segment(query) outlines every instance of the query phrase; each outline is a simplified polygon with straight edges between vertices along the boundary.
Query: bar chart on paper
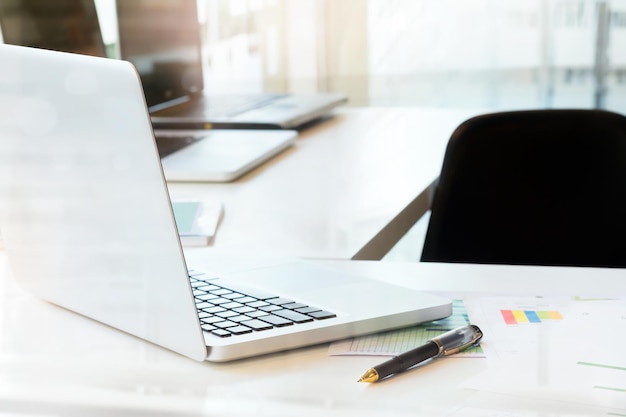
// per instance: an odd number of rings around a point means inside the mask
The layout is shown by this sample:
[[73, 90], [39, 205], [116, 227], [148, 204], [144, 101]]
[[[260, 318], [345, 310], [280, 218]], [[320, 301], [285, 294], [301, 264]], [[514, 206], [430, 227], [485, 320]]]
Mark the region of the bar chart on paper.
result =
[[493, 343], [483, 343], [483, 348], [487, 354], [502, 357], [530, 350], [534, 348], [540, 335], [568, 325], [574, 319], [578, 320], [585, 317], [592, 317], [591, 312], [610, 300], [602, 299], [575, 297], [538, 297], [481, 297], [466, 303], [468, 310], [476, 322], [489, 337], [488, 341]]
[[563, 318], [562, 314], [557, 310], [519, 310], [501, 309], [500, 313], [502, 317], [507, 325], [516, 325], [530, 323], [541, 323], [545, 321], [556, 320], [562, 320]]
[[480, 297], [467, 303], [468, 310], [478, 325], [489, 338], [485, 338], [483, 345], [486, 354], [501, 357], [527, 350], [534, 345], [538, 334], [546, 326], [561, 326], [566, 318], [573, 301], [571, 297]]

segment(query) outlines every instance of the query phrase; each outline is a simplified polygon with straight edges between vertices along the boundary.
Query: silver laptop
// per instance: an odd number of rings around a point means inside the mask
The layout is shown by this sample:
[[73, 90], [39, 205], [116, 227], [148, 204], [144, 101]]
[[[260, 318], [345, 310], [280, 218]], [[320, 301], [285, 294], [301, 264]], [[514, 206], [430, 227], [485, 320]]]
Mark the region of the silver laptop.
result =
[[[283, 132], [255, 130], [251, 129], [232, 131], [202, 129], [197, 131], [190, 130], [180, 131], [156, 131], [158, 149], [163, 161], [167, 181], [196, 181], [227, 182], [235, 180], [291, 146], [297, 137], [297, 132], [292, 130]], [[10, 44], [104, 57], [106, 54], [94, 0], [56, 0], [52, 6], [50, 0], [0, 1], [0, 27], [5, 42]]]
[[155, 128], [202, 128], [209, 126], [216, 128], [265, 128], [296, 129], [331, 113], [332, 109], [348, 100], [344, 94], [329, 93], [301, 94], [280, 94], [264, 93], [244, 95], [215, 95], [204, 85], [200, 27], [197, 10], [197, 0], [161, 0], [157, 2], [130, 0], [117, 0], [117, 8], [120, 50], [122, 58], [135, 64], [140, 74]]
[[0, 229], [14, 278], [26, 289], [45, 300], [197, 360], [226, 361], [330, 341], [445, 317], [452, 313], [450, 300], [348, 274], [298, 260], [221, 275], [191, 270], [185, 262], [140, 82], [133, 66], [128, 62], [0, 44]]
[[155, 131], [157, 149], [161, 158], [166, 180], [172, 182], [229, 182], [237, 179], [290, 147], [295, 143], [298, 133], [292, 130], [267, 130], [245, 129], [229, 130], [222, 129], [218, 130], [177, 130]]

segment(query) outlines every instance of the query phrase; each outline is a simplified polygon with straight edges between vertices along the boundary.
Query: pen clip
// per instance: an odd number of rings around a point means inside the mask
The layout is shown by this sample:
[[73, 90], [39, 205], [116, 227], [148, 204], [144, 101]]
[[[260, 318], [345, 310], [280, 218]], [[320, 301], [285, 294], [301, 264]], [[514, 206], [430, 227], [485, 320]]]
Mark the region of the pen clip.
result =
[[467, 326], [473, 330], [472, 337], [464, 343], [460, 345], [447, 348], [443, 348], [440, 356], [446, 356], [451, 355], [457, 353], [474, 345], [478, 343], [482, 338], [483, 334], [479, 327], [474, 325]]

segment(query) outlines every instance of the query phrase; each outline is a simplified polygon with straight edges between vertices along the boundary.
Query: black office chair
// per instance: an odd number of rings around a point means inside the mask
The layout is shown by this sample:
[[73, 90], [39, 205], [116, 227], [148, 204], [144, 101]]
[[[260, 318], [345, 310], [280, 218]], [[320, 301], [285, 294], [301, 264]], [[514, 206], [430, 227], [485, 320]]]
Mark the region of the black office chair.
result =
[[594, 110], [535, 110], [488, 114], [469, 119], [456, 129], [448, 144], [438, 185], [436, 189], [421, 261], [532, 265], [615, 267], [626, 267], [626, 117], [612, 112]]

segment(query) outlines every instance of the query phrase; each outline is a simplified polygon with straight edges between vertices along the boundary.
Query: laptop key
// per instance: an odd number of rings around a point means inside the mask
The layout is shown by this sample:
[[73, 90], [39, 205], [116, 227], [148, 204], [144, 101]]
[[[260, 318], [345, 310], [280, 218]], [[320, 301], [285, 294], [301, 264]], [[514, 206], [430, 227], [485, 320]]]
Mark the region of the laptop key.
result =
[[227, 303], [221, 304], [221, 308], [222, 307], [229, 309], [234, 309], [240, 307], [244, 307], [244, 305], [236, 302], [230, 302], [232, 303]]
[[219, 306], [214, 306], [212, 307], [206, 308], [202, 310], [202, 311], [213, 314], [225, 311], [227, 310]]
[[246, 304], [254, 302], [258, 302], [265, 303], [264, 301], [260, 301], [255, 298], [247, 296], [242, 297], [244, 298], [237, 298], [236, 301], [243, 304]]
[[270, 315], [259, 317], [259, 320], [261, 320], [271, 324], [277, 327], [281, 327], [290, 325], [294, 325], [292, 321], [281, 317], [270, 314]]
[[255, 310], [244, 314], [249, 317], [256, 318], [269, 315], [269, 313], [268, 312], [264, 312], [259, 310]]
[[210, 284], [206, 283], [202, 283], [205, 285], [197, 286], [193, 287], [198, 290], [203, 290], [201, 291], [209, 292], [214, 291], [220, 289], [220, 287]]
[[221, 317], [225, 319], [239, 315], [237, 312], [226, 310], [227, 311], [219, 312], [215, 313], [215, 315]]
[[236, 292], [232, 292], [230, 293], [224, 294], [220, 297], [226, 298], [240, 302], [239, 299], [244, 297], [244, 295]]
[[240, 326], [230, 327], [226, 330], [233, 334], [238, 335], [242, 334], [251, 333], [252, 331], [253, 330], [248, 327], [247, 327], [239, 325]]
[[268, 300], [268, 302], [274, 305], [277, 305], [290, 304], [295, 302], [292, 300], [280, 297], [279, 297], [272, 299]]
[[236, 326], [239, 324], [237, 323], [236, 323], [228, 320], [224, 321], [213, 323], [216, 327], [223, 328], [221, 329], [226, 328]]
[[234, 316], [228, 317], [228, 320], [235, 322], [240, 323], [243, 321], [249, 321], [250, 319], [250, 317], [243, 315], [238, 315]]
[[308, 307], [310, 307], [305, 304], [301, 303], [293, 302], [294, 303], [283, 304], [280, 306], [286, 309], [295, 310], [302, 308]]
[[309, 307], [298, 308], [294, 310], [298, 312], [300, 313], [307, 314], [313, 313], [311, 312], [321, 311], [321, 309], [319, 308], [308, 306]]
[[271, 312], [271, 311], [283, 309], [279, 306], [273, 305], [267, 305], [269, 306], [260, 307], [259, 310], [267, 312]]
[[[267, 306], [269, 305], [269, 303], [265, 301], [262, 301], [254, 299], [254, 301], [245, 303], [248, 306], [256, 308]], [[238, 302], [241, 302], [241, 300], [238, 300]]]
[[217, 305], [226, 303], [230, 303], [231, 301], [231, 300], [223, 298], [219, 297], [221, 298], [211, 299], [210, 301], [212, 304]]
[[205, 301], [214, 299], [221, 298], [218, 296], [213, 294], [205, 293], [204, 294], [200, 294], [195, 296], [195, 298], [201, 300]]
[[336, 317], [336, 314], [326, 311], [316, 311], [318, 312], [313, 312], [307, 314], [317, 319], [327, 319]]
[[244, 314], [252, 312], [257, 311], [257, 310], [251, 307], [247, 306], [241, 306], [243, 307], [235, 308], [232, 310], [236, 312], [238, 313], [243, 314]]
[[270, 329], [274, 327], [270, 324], [257, 319], [252, 319], [254, 320], [249, 320], [240, 322], [240, 324], [251, 328], [258, 331]]
[[228, 337], [232, 336], [232, 333], [228, 332], [227, 330], [221, 329], [216, 329], [211, 331], [211, 334], [221, 337]]
[[223, 322], [224, 320], [224, 318], [216, 316], [212, 316], [210, 317], [202, 318], [201, 321], [201, 323], [208, 324], [212, 324], [218, 322]]
[[210, 331], [218, 329], [216, 327], [209, 324], [202, 324], [201, 327], [204, 331], [210, 332]]
[[285, 318], [292, 321], [296, 323], [302, 323], [309, 322], [313, 321], [313, 317], [305, 315], [291, 310], [283, 309], [284, 310], [273, 311], [272, 314]]
[[[221, 288], [217, 289], [208, 291], [215, 295], [219, 295], [219, 296], [227, 294], [231, 294], [233, 291], [227, 289]], [[199, 288], [202, 289], [202, 288], [203, 287]]]

